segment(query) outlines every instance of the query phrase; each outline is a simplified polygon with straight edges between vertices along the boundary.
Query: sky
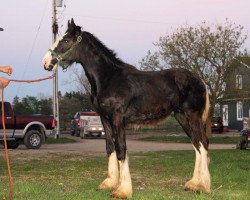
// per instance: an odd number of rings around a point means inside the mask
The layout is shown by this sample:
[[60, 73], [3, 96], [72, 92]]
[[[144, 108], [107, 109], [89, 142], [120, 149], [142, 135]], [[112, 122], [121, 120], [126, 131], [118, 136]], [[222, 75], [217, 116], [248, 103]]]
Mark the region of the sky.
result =
[[[139, 67], [138, 63], [146, 54], [148, 50], [155, 50], [153, 43], [158, 41], [159, 37], [172, 33], [177, 28], [185, 24], [192, 25], [196, 25], [205, 20], [210, 23], [224, 23], [227, 17], [230, 21], [244, 26], [244, 33], [249, 35], [250, 31], [250, 1], [248, 0], [143, 0], [128, 0], [124, 1], [112, 0], [66, 0], [64, 3], [66, 7], [58, 8], [57, 16], [59, 24], [59, 35], [63, 35], [67, 27], [67, 23], [69, 19], [74, 18], [76, 24], [82, 26], [84, 30], [92, 33], [96, 36], [108, 47], [116, 52], [119, 58], [126, 62]], [[50, 47], [52, 42], [51, 24], [52, 12], [52, 0], [10, 0], [6, 1], [2, 1], [0, 7], [0, 27], [5, 28], [0, 33], [0, 65], [9, 65], [13, 67], [13, 73], [11, 77], [2, 73], [0, 77], [4, 77], [14, 79], [35, 79], [48, 76], [51, 74], [44, 70], [42, 64], [42, 58]], [[22, 98], [28, 95], [40, 97], [48, 97], [52, 96], [52, 81], [48, 81], [30, 84], [24, 83], [11, 83], [5, 90], [5, 101], [12, 101], [15, 96]], [[77, 88], [73, 81], [71, 69], [64, 73], [59, 68], [59, 90], [63, 93], [73, 91]], [[245, 44], [244, 48], [250, 50], [250, 35]]]

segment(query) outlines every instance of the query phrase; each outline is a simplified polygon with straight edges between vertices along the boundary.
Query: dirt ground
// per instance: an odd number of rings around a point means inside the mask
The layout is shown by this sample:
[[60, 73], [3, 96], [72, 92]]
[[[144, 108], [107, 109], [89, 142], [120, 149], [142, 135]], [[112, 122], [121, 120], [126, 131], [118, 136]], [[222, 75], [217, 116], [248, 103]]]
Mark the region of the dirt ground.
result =
[[[31, 156], [36, 156], [48, 154], [53, 153], [72, 153], [85, 154], [106, 155], [105, 144], [105, 139], [82, 139], [78, 137], [73, 137], [68, 134], [65, 134], [61, 137], [71, 137], [77, 140], [77, 143], [57, 144], [45, 144], [38, 150], [32, 150], [26, 149], [25, 145], [20, 145], [17, 149], [13, 150], [9, 149], [10, 155], [14, 155]], [[142, 134], [138, 133], [139, 134], [127, 134], [127, 148], [129, 153], [142, 152], [160, 151], [177, 150], [191, 150], [193, 149], [191, 144], [175, 143], [153, 142], [145, 141], [141, 141], [137, 139], [148, 136], [153, 135], [153, 133], [146, 133]], [[232, 144], [211, 144], [209, 149], [234, 149], [236, 145]], [[236, 133], [224, 133], [226, 134], [215, 135], [216, 137], [229, 136], [236, 137], [239, 135]], [[0, 153], [3, 155], [4, 148], [0, 147]], [[162, 134], [161, 132], [157, 134]]]

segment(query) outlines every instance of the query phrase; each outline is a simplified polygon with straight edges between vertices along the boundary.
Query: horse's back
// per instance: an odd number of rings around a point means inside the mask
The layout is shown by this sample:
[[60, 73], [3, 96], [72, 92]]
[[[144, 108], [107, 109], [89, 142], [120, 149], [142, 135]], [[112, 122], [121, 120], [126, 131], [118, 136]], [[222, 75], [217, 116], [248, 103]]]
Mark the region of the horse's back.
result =
[[205, 90], [204, 85], [200, 79], [190, 71], [183, 69], [169, 69], [158, 71], [141, 71], [129, 65], [118, 71], [115, 77], [111, 79], [108, 87], [103, 92], [101, 103], [109, 113], [111, 113], [118, 108], [122, 108], [125, 113], [125, 118], [130, 122], [136, 121], [139, 122], [147, 122], [154, 120], [163, 119], [171, 113], [177, 110], [188, 108], [188, 109], [199, 110], [204, 106], [203, 94]]
[[178, 110], [183, 110], [187, 109], [195, 111], [201, 111], [205, 104], [205, 97], [206, 89], [204, 84], [198, 76], [191, 72], [185, 69], [177, 68], [173, 68], [159, 71], [142, 71], [131, 69], [129, 69], [127, 75], [130, 91], [130, 92], [126, 97], [131, 99], [130, 104], [135, 106], [131, 110], [136, 110], [137, 114], [143, 113], [145, 118], [148, 118], [145, 116], [154, 116], [157, 118], [162, 118], [162, 117]]

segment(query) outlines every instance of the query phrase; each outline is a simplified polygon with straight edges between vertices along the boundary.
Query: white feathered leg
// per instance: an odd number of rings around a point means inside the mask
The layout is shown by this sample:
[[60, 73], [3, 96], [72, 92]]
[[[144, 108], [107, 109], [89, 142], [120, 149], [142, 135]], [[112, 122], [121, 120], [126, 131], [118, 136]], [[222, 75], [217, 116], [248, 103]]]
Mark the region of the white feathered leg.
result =
[[99, 189], [107, 189], [111, 190], [116, 188], [118, 184], [119, 180], [119, 175], [118, 162], [115, 150], [109, 157], [108, 170], [108, 175], [106, 179], [99, 185]]
[[126, 157], [124, 161], [118, 161], [120, 170], [120, 177], [118, 186], [112, 193], [112, 197], [115, 198], [132, 198], [132, 186], [131, 177], [130, 173], [129, 168], [128, 154], [126, 152]]
[[201, 143], [200, 142], [200, 146], [199, 151], [194, 147], [196, 155], [196, 158], [194, 171], [192, 179], [185, 184], [185, 189], [188, 190], [196, 191], [209, 192], [211, 191], [211, 183], [210, 176], [208, 168], [208, 153], [207, 151]]

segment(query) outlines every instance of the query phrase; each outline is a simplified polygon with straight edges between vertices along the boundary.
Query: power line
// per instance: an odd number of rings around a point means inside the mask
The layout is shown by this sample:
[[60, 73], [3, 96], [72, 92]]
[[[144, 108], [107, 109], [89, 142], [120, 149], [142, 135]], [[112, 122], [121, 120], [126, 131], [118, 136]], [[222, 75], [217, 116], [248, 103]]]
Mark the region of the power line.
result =
[[97, 20], [105, 20], [116, 21], [120, 21], [136, 23], [140, 23], [157, 24], [162, 24], [167, 25], [165, 24], [170, 24], [169, 22], [157, 21], [152, 21], [136, 19], [131, 19], [119, 18], [103, 17], [90, 16], [86, 15], [74, 14], [68, 13], [64, 13], [64, 15], [69, 16], [73, 16], [87, 18]]
[[[30, 53], [29, 54], [26, 62], [24, 68], [21, 78], [22, 80], [27, 71], [27, 68], [31, 58], [31, 56], [33, 52], [37, 39], [41, 26], [42, 23], [45, 15], [48, 4], [48, 1], [50, 0], [47, 0], [43, 10], [43, 13], [39, 24], [37, 30], [35, 37], [32, 44]], [[17, 89], [16, 96], [18, 96], [20, 90], [21, 84], [19, 84]]]

